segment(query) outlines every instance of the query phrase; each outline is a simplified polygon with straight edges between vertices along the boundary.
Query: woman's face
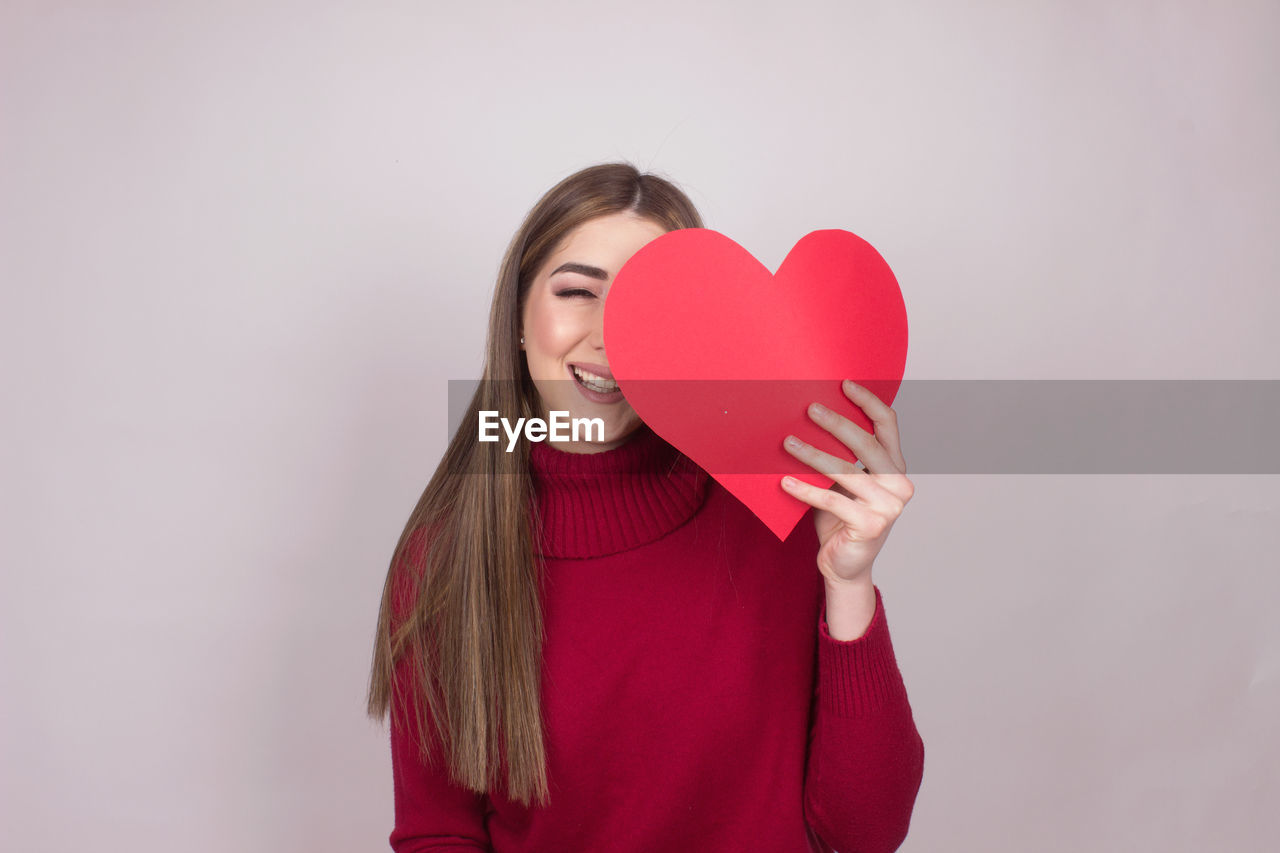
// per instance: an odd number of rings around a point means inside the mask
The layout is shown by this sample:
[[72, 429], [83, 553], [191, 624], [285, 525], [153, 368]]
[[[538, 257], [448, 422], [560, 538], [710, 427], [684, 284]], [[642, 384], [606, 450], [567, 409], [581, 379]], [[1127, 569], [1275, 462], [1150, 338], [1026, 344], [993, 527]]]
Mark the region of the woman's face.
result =
[[529, 370], [539, 397], [540, 416], [547, 420], [550, 411], [568, 411], [568, 418], [601, 418], [604, 423], [604, 441], [556, 442], [556, 449], [578, 453], [600, 452], [617, 447], [642, 424], [640, 418], [621, 395], [609, 369], [603, 338], [603, 319], [606, 296], [617, 272], [637, 250], [666, 231], [654, 221], [628, 212], [601, 216], [584, 222], [567, 235], [536, 274], [528, 292], [520, 321]]

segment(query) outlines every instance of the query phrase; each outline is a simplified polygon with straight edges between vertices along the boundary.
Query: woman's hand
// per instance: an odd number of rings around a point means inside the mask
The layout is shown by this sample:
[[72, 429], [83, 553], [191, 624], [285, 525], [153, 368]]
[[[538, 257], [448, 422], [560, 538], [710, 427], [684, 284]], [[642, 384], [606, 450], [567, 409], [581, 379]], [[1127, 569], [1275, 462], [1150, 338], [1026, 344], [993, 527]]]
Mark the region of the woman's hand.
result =
[[874, 425], [874, 436], [844, 417], [815, 403], [809, 407], [809, 416], [847, 446], [866, 467], [859, 469], [846, 459], [834, 457], [789, 435], [783, 445], [792, 455], [835, 481], [831, 489], [823, 489], [790, 477], [783, 477], [782, 486], [786, 492], [815, 508], [814, 519], [820, 547], [816, 563], [829, 584], [870, 583], [872, 563], [882, 547], [891, 528], [915, 490], [906, 473], [906, 464], [901, 452], [896, 413], [868, 389], [847, 380], [842, 385], [845, 395], [867, 415]]

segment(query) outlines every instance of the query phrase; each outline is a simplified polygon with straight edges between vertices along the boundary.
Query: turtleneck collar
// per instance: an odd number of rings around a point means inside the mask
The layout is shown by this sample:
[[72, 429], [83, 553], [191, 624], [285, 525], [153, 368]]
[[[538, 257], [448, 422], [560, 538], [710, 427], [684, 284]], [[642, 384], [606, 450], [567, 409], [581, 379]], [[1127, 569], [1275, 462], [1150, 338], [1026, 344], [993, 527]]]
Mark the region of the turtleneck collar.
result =
[[573, 453], [560, 450], [547, 441], [531, 444], [530, 466], [542, 536], [540, 551], [544, 557], [581, 559], [601, 556], [629, 550], [661, 538], [689, 520], [703, 504], [707, 491], [709, 475], [643, 424], [617, 448], [597, 453]]

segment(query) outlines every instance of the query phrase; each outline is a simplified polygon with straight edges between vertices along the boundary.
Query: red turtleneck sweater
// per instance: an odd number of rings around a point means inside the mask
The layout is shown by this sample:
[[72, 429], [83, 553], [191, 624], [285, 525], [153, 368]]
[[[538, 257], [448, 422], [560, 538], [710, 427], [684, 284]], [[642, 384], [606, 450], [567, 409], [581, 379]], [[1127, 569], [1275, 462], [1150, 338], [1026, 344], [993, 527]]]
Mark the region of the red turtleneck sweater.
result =
[[[892, 647], [879, 589], [875, 616], [863, 636], [850, 642], [831, 639], [825, 621], [825, 586], [816, 565], [817, 539], [809, 517], [782, 543], [737, 499], [643, 425], [626, 443], [608, 452], [573, 455], [542, 442], [530, 448], [543, 560], [545, 635], [542, 694], [551, 802], [544, 808], [520, 806], [497, 793], [479, 795], [452, 784], [442, 761], [428, 769], [396, 713], [391, 718], [396, 823], [389, 839], [394, 851], [447, 851], [639, 853], [811, 853], [872, 853], [896, 850], [905, 836], [922, 775], [924, 754]], [[419, 536], [404, 565], [420, 560], [423, 542]]]

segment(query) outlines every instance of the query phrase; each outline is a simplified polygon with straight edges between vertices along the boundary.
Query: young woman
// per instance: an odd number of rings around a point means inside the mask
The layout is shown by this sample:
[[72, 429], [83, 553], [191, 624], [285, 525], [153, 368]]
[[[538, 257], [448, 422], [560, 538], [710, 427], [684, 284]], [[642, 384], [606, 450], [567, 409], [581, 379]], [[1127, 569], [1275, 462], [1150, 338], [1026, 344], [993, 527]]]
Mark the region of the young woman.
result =
[[[390, 714], [396, 811], [390, 846], [397, 851], [753, 851], [894, 851], [904, 839], [922, 776], [923, 752], [870, 567], [911, 493], [893, 411], [867, 391], [849, 384], [845, 393], [876, 424], [873, 436], [834, 411], [809, 413], [862, 460], [864, 470], [805, 445], [784, 444], [795, 456], [837, 482], [830, 490], [787, 481], [781, 486], [815, 511], [782, 543], [738, 501], [642, 422], [612, 380], [601, 326], [611, 280], [634, 252], [668, 230], [703, 226], [694, 205], [673, 184], [624, 163], [590, 167], [563, 180], [538, 202], [517, 232], [502, 262], [491, 311], [483, 381], [393, 552], [378, 623], [368, 707], [375, 719]], [[566, 410], [571, 418], [602, 418], [605, 433], [572, 443], [478, 442], [479, 412], [492, 410], [510, 421]]]

